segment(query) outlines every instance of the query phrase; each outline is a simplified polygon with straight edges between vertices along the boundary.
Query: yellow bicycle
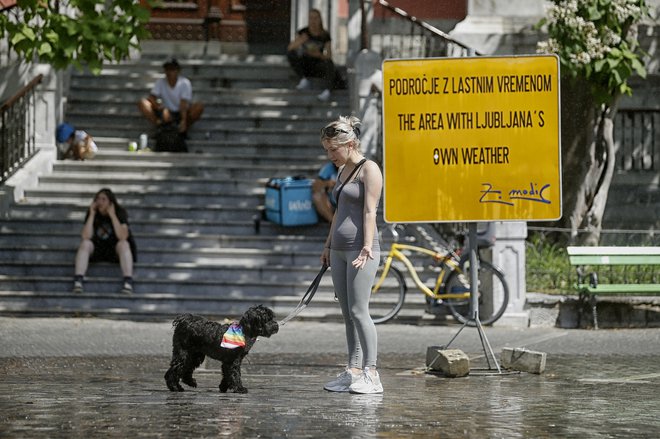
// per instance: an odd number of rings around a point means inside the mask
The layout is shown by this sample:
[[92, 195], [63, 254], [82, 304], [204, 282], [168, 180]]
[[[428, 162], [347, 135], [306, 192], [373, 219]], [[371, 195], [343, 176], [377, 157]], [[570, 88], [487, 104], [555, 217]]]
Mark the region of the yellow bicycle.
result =
[[[384, 323], [394, 318], [403, 306], [407, 289], [406, 281], [402, 272], [392, 265], [393, 259], [401, 262], [419, 290], [426, 295], [427, 303], [437, 306], [447, 306], [451, 314], [457, 321], [471, 325], [477, 324], [471, 319], [470, 304], [470, 266], [468, 254], [449, 250], [444, 253], [422, 247], [394, 242], [377, 274], [370, 301], [370, 313], [375, 323]], [[503, 272], [487, 261], [480, 260], [478, 266], [478, 289], [479, 322], [485, 325], [492, 324], [500, 318], [508, 305], [509, 291]], [[437, 274], [432, 287], [427, 286], [420, 278], [413, 264], [407, 255], [415, 253], [433, 258]]]

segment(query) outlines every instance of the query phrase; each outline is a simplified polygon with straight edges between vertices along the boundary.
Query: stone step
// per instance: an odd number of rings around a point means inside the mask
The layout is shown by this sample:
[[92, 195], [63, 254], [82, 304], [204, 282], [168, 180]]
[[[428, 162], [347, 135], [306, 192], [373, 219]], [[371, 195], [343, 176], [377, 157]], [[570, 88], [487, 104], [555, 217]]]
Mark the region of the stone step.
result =
[[[136, 277], [133, 286], [135, 295], [146, 294], [165, 294], [186, 296], [191, 295], [203, 297], [255, 297], [282, 295], [295, 296], [303, 294], [309, 286], [299, 282], [262, 282], [254, 279], [238, 280], [234, 281], [221, 279], [188, 279], [174, 280], [166, 278], [156, 279], [145, 279]], [[0, 291], [66, 292], [71, 291], [73, 284], [73, 275], [61, 276], [16, 276], [0, 275]], [[84, 283], [85, 294], [111, 294], [118, 293], [122, 286], [121, 271], [116, 276], [106, 277], [87, 278]], [[334, 291], [331, 284], [319, 286], [319, 290], [330, 294]]]
[[[139, 163], [161, 161], [169, 163], [176, 163], [180, 165], [187, 164], [195, 166], [202, 162], [206, 164], [215, 164], [219, 166], [232, 167], [236, 166], [251, 167], [258, 166], [264, 169], [270, 168], [275, 170], [291, 164], [291, 151], [287, 150], [283, 155], [281, 148], [278, 154], [258, 155], [248, 155], [230, 151], [217, 154], [203, 153], [183, 154], [160, 153], [149, 151], [141, 151], [137, 153], [127, 150], [126, 146], [128, 142], [119, 144], [118, 142], [112, 144], [116, 149], [99, 146], [99, 151], [93, 160], [107, 162], [125, 160], [134, 163]], [[318, 164], [319, 169], [327, 161], [327, 157], [320, 154], [322, 150], [320, 144], [318, 148], [314, 148], [307, 146], [302, 147], [296, 156], [301, 162]], [[251, 181], [258, 184], [260, 180], [256, 179]], [[165, 158], [163, 154], [169, 154]]]
[[[200, 250], [234, 248], [265, 249], [273, 251], [283, 251], [287, 252], [302, 251], [318, 251], [320, 255], [325, 237], [294, 236], [228, 235], [204, 235], [193, 233], [188, 234], [166, 235], [151, 233], [140, 233], [134, 230], [134, 235], [141, 247], [159, 248], [163, 251], [176, 251], [180, 249], [195, 249]], [[17, 247], [27, 246], [36, 243], [55, 247], [78, 246], [80, 239], [80, 230], [74, 229], [68, 232], [56, 232], [52, 230], [46, 230], [39, 232], [17, 232], [0, 235], [0, 246]]]
[[[252, 193], [200, 191], [199, 192], [170, 190], [157, 191], [145, 191], [145, 189], [134, 191], [113, 190], [123, 206], [129, 206], [143, 204], [166, 205], [170, 204], [181, 205], [207, 205], [226, 206], [256, 209], [264, 204], [264, 189], [256, 190]], [[87, 188], [70, 191], [49, 187], [34, 189], [26, 189], [24, 193], [25, 200], [31, 204], [48, 203], [90, 203], [97, 191], [94, 187]]]
[[[329, 119], [325, 116], [320, 115], [316, 117], [307, 116], [292, 116], [260, 117], [252, 115], [240, 116], [223, 105], [227, 111], [223, 113], [213, 111], [216, 109], [207, 107], [200, 121], [196, 123], [195, 127], [202, 126], [206, 129], [220, 130], [225, 129], [261, 129], [309, 132], [318, 135], [319, 129], [328, 123]], [[81, 126], [100, 125], [108, 122], [107, 108], [102, 111], [86, 109], [81, 110], [69, 109], [67, 113], [68, 120], [74, 121]], [[113, 125], [120, 124], [128, 126], [144, 124], [136, 107], [125, 104], [124, 112], [112, 115]]]
[[[98, 136], [94, 138], [99, 148], [99, 152], [94, 160], [113, 158], [117, 160], [137, 161], [144, 160], [148, 161], [161, 160], [172, 162], [204, 162], [211, 159], [230, 165], [238, 164], [249, 165], [268, 165], [277, 168], [280, 163], [291, 164], [291, 157], [296, 157], [296, 162], [318, 165], [319, 169], [328, 159], [319, 141], [312, 144], [292, 144], [287, 142], [275, 143], [270, 145], [248, 144], [237, 142], [229, 142], [210, 138], [206, 139], [205, 135], [199, 134], [200, 139], [187, 139], [188, 154], [178, 153], [159, 152], [150, 150], [133, 152], [128, 150], [129, 141], [139, 143], [139, 135], [132, 137], [110, 137]], [[140, 132], [149, 134], [149, 146], [153, 147], [155, 143], [154, 138], [147, 126]]]
[[[277, 58], [246, 61], [236, 60], [212, 60], [208, 59], [195, 61], [189, 61], [179, 60], [181, 68], [181, 74], [189, 78], [209, 77], [208, 78], [264, 79], [264, 77], [271, 77], [275, 79], [287, 78], [293, 74], [286, 58]], [[163, 76], [162, 61], [148, 61], [141, 60], [131, 62], [104, 64], [98, 76], [86, 71], [75, 71], [71, 77], [82, 80], [92, 80], [104, 78], [126, 78], [126, 80], [138, 81], [148, 77], [159, 78]]]
[[[145, 263], [137, 262], [135, 266], [135, 281], [154, 279], [166, 279], [173, 282], [184, 281], [188, 279], [205, 280], [220, 280], [233, 282], [246, 281], [270, 282], [274, 284], [283, 283], [298, 283], [302, 285], [311, 283], [319, 270], [319, 266], [291, 266], [277, 265], [247, 266], [188, 263]], [[54, 261], [50, 262], [44, 261], [34, 262], [7, 261], [3, 263], [3, 275], [16, 277], [37, 276], [72, 277], [74, 272], [73, 261]], [[102, 278], [116, 278], [121, 275], [119, 267], [115, 264], [105, 263], [95, 263], [90, 265], [86, 275], [87, 280]], [[323, 279], [324, 285], [328, 286], [330, 281], [329, 272]]]
[[[288, 93], [284, 92], [272, 93], [264, 95], [253, 95], [241, 96], [232, 90], [220, 89], [197, 89], [194, 85], [193, 100], [199, 100], [206, 106], [223, 106], [255, 109], [258, 108], [271, 110], [293, 106], [303, 110], [318, 108], [336, 111], [336, 107], [348, 105], [348, 95], [346, 90], [334, 90], [327, 102], [321, 102], [316, 98], [320, 90], [292, 91]], [[76, 95], [72, 100], [72, 104], [97, 102], [100, 107], [107, 104], [130, 103], [136, 105], [138, 100], [149, 93], [149, 88], [133, 88], [121, 87], [116, 90], [110, 90], [93, 87], [79, 87], [75, 89]]]
[[[187, 132], [189, 140], [208, 140], [212, 142], [240, 142], [246, 144], [264, 143], [273, 139], [281, 143], [287, 143], [297, 145], [306, 145], [318, 147], [319, 143], [318, 129], [303, 131], [286, 128], [238, 128], [231, 126], [217, 128], [211, 124], [206, 124], [205, 120], [201, 120]], [[88, 121], [81, 123], [77, 120], [69, 120], [69, 122], [94, 136], [110, 137], [119, 135], [128, 139], [137, 139], [141, 133], [149, 133], [153, 136], [154, 129], [148, 125], [146, 119], [139, 119], [135, 117], [134, 122], [127, 125], [123, 124], [119, 121]], [[319, 130], [324, 124], [320, 124], [316, 126]]]
[[[0, 315], [39, 316], [92, 316], [108, 318], [129, 318], [133, 319], [170, 320], [177, 315], [185, 312], [199, 314], [222, 321], [226, 316], [241, 315], [250, 306], [260, 304], [270, 307], [280, 319], [289, 314], [299, 302], [299, 297], [274, 296], [228, 297], [222, 298], [191, 295], [185, 296], [166, 294], [151, 294], [147, 295], [135, 294], [129, 297], [117, 294], [90, 294], [74, 295], [70, 293], [52, 292], [34, 293], [30, 291], [22, 292], [0, 292]], [[330, 294], [323, 295], [319, 294], [314, 300], [314, 306], [309, 306], [295, 319], [334, 320], [339, 321], [341, 316], [339, 307]]]
[[[39, 316], [94, 316], [99, 317], [161, 320], [170, 320], [179, 314], [186, 312], [199, 314], [222, 321], [229, 315], [240, 315], [249, 306], [260, 304], [270, 307], [280, 320], [295, 309], [302, 298], [302, 293], [288, 296], [286, 295], [238, 297], [214, 297], [190, 295], [152, 294], [135, 294], [128, 296], [115, 293], [77, 294], [66, 292], [38, 292], [26, 291], [6, 292], [0, 291], [0, 315]], [[331, 321], [343, 321], [340, 309], [331, 292], [319, 291], [310, 303], [295, 319], [300, 320]], [[429, 320], [437, 321], [438, 317], [424, 314], [425, 301], [421, 300], [408, 300], [393, 322], [404, 324], [421, 324]], [[444, 316], [438, 316], [448, 323], [456, 323]]]
[[151, 193], [156, 192], [160, 193], [175, 192], [180, 194], [191, 193], [219, 193], [258, 194], [263, 195], [268, 178], [244, 179], [201, 179], [186, 177], [177, 177], [157, 179], [157, 180], [145, 177], [119, 181], [112, 175], [97, 176], [89, 173], [70, 173], [68, 174], [53, 174], [39, 178], [39, 187], [44, 187], [50, 190], [71, 191], [77, 191], [83, 188], [92, 190], [103, 187], [112, 187], [113, 191], [118, 194], [134, 192]]
[[[204, 101], [205, 109], [201, 120], [223, 120], [227, 118], [250, 118], [258, 122], [262, 121], [269, 122], [280, 121], [283, 125], [292, 120], [329, 121], [334, 119], [338, 116], [346, 112], [341, 110], [346, 107], [346, 103], [338, 106], [310, 105], [306, 98], [305, 103], [301, 105], [292, 100], [285, 106], [281, 105], [271, 106], [263, 104], [250, 104], [243, 102], [217, 102]], [[67, 102], [67, 114], [77, 118], [89, 114], [95, 114], [101, 112], [97, 101], [81, 96]], [[136, 104], [139, 97], [133, 96], [132, 100], [116, 102], [107, 102], [102, 105], [102, 112], [108, 117], [117, 115], [122, 116], [139, 114]], [[338, 92], [334, 94], [337, 98], [341, 96]]]
[[153, 160], [104, 160], [72, 161], [66, 160], [54, 162], [53, 172], [65, 174], [73, 172], [100, 175], [104, 173], [111, 173], [119, 180], [127, 180], [136, 177], [140, 178], [147, 177], [151, 178], [194, 177], [201, 179], [212, 178], [238, 179], [269, 178], [275, 176], [315, 175], [319, 172], [316, 163], [305, 163], [291, 162], [277, 166], [268, 165], [234, 164], [225, 164], [221, 162], [209, 163], [205, 161], [189, 162], [184, 161], [177, 163], [159, 161]]
[[[255, 215], [260, 214], [260, 210], [250, 207], [243, 207], [231, 205], [223, 206], [217, 204], [204, 206], [192, 206], [188, 204], [175, 205], [171, 204], [141, 204], [123, 203], [129, 213], [129, 221], [161, 218], [165, 216], [169, 219], [179, 219], [213, 221], [242, 221], [254, 225]], [[79, 203], [68, 202], [64, 203], [52, 203], [48, 202], [32, 203], [26, 199], [15, 205], [9, 213], [10, 218], [19, 219], [38, 219], [67, 218], [83, 220], [91, 200]]]
[[[190, 233], [207, 234], [229, 234], [246, 235], [252, 233], [256, 233], [253, 221], [230, 221], [202, 220], [194, 218], [177, 219], [172, 218], [137, 219], [130, 217], [131, 229], [136, 233], [157, 233], [163, 235], [177, 235]], [[73, 217], [60, 217], [48, 216], [44, 218], [0, 218], [0, 233], [4, 234], [21, 233], [39, 233], [45, 230], [60, 233], [81, 229], [83, 222], [85, 211], [80, 211]], [[277, 236], [285, 238], [289, 236], [301, 236], [315, 239], [319, 237], [326, 238], [328, 231], [328, 223], [321, 223], [315, 226], [289, 227], [283, 227], [267, 221], [261, 221], [258, 236]]]
[[[193, 249], [179, 249], [175, 251], [165, 251], [161, 248], [147, 248], [137, 241], [138, 263], [161, 263], [165, 264], [182, 263], [216, 264], [249, 267], [258, 267], [266, 265], [277, 265], [286, 264], [294, 266], [306, 266], [319, 264], [320, 251], [298, 251], [294, 252], [265, 249], [237, 248]], [[36, 243], [19, 247], [15, 246], [0, 246], [0, 263], [11, 261], [25, 262], [34, 261], [44, 262], [67, 261], [74, 261], [77, 245], [75, 241], [68, 245], [57, 247], [52, 245], [47, 246]]]

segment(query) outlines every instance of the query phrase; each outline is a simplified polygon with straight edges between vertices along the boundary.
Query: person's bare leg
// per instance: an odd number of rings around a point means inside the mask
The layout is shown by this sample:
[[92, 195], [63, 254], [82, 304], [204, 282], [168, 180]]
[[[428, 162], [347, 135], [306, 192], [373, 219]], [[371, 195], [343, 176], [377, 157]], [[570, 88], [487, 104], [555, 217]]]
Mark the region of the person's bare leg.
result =
[[94, 250], [94, 245], [91, 240], [83, 239], [80, 244], [78, 250], [76, 254], [75, 263], [75, 275], [80, 276], [84, 276], [88, 268], [89, 259], [92, 254]]
[[133, 273], [133, 258], [129, 243], [125, 240], [122, 240], [117, 243], [116, 247], [116, 251], [119, 259], [121, 269], [124, 277], [132, 277]]
[[146, 98], [143, 98], [138, 101], [138, 107], [141, 113], [151, 122], [156, 125], [157, 125], [159, 121], [157, 116], [155, 113], [152, 103]]
[[204, 110], [203, 104], [199, 102], [195, 102], [191, 104], [191, 105], [188, 111], [188, 127], [192, 126], [201, 116]]

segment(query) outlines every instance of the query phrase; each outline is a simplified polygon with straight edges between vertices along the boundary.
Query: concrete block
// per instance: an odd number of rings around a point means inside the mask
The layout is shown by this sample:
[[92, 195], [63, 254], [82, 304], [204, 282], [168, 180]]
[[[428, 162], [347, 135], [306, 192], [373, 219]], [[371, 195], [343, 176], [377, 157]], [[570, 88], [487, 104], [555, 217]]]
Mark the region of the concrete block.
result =
[[546, 353], [533, 351], [522, 348], [503, 348], [500, 361], [503, 367], [507, 369], [539, 374], [544, 372], [546, 360]]
[[427, 348], [426, 365], [429, 369], [440, 371], [445, 375], [451, 378], [468, 376], [470, 367], [469, 362], [469, 358], [463, 351], [456, 349], [444, 349], [439, 346], [431, 346]]

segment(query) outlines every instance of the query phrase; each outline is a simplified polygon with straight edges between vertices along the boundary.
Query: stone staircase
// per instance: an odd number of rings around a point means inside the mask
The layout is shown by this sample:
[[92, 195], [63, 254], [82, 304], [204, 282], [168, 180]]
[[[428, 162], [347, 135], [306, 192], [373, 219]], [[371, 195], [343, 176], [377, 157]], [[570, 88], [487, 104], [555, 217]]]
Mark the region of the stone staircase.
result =
[[[26, 189], [24, 199], [13, 205], [7, 217], [0, 220], [0, 315], [90, 315], [164, 320], [184, 311], [219, 317], [239, 314], [253, 302], [273, 307], [278, 315], [285, 315], [297, 304], [320, 267], [318, 257], [328, 228], [327, 224], [287, 229], [262, 220], [257, 234], [255, 225], [264, 201], [264, 185], [269, 178], [296, 175], [314, 176], [326, 158], [318, 141], [318, 128], [340, 114], [349, 114], [347, 91], [336, 91], [330, 103], [317, 102], [318, 90], [296, 91], [285, 57], [226, 55], [210, 60], [180, 57], [182, 74], [191, 78], [196, 99], [205, 102], [205, 114], [189, 133], [189, 154], [127, 152], [127, 144], [144, 132], [151, 133], [147, 122], [140, 117], [135, 103], [161, 74], [162, 57], [144, 55], [139, 60], [105, 67], [99, 76], [76, 72], [71, 75], [65, 119], [93, 135], [101, 151], [93, 161], [57, 161], [49, 175], [42, 175], [37, 186]], [[138, 261], [135, 265], [135, 293], [131, 296], [119, 295], [121, 273], [117, 264], [91, 264], [86, 278], [84, 295], [71, 294], [74, 259], [84, 216], [95, 192], [102, 187], [111, 187], [129, 213], [129, 220], [138, 244]], [[333, 298], [330, 276], [326, 274], [312, 306], [301, 317], [337, 319], [339, 310]]]

